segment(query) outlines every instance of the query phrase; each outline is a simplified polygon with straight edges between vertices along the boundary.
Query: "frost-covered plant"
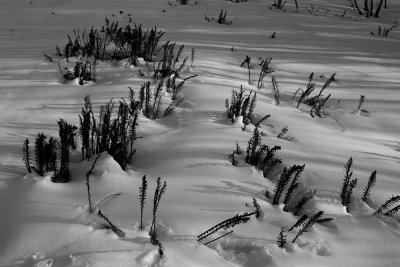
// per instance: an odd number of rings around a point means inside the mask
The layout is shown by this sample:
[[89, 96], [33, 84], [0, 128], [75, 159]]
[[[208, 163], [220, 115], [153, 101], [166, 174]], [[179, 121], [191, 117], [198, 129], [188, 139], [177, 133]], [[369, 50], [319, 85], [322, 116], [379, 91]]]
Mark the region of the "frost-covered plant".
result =
[[377, 172], [376, 170], [372, 172], [368, 180], [367, 186], [365, 188], [363, 192], [362, 197], [361, 196], [362, 201], [366, 202], [370, 195], [371, 190], [374, 185], [375, 185], [376, 181], [376, 176]]
[[213, 234], [217, 232], [218, 230], [223, 229], [225, 230], [239, 224], [248, 222], [250, 218], [250, 216], [255, 214], [257, 212], [247, 213], [246, 211], [246, 213], [239, 215], [238, 214], [233, 217], [226, 220], [220, 223], [219, 223], [205, 231], [196, 237], [198, 238], [198, 242]]
[[250, 95], [244, 95], [244, 91], [241, 85], [241, 88], [239, 92], [232, 90], [231, 103], [229, 101], [226, 97], [225, 104], [227, 116], [233, 123], [236, 117], [243, 116], [243, 123], [246, 124], [250, 123], [256, 104], [256, 97], [257, 97], [256, 93], [250, 92]]
[[142, 178], [142, 184], [140, 188], [139, 189], [140, 210], [140, 229], [143, 229], [143, 215], [145, 202], [147, 189], [147, 182], [145, 174]]
[[151, 235], [155, 234], [156, 228], [156, 215], [160, 201], [162, 196], [166, 191], [166, 182], [164, 181], [162, 185], [161, 183], [161, 179], [159, 176], [157, 179], [157, 186], [155, 190], [153, 201], [153, 210], [152, 214], [153, 216], [152, 223], [150, 229], [150, 235]]
[[26, 138], [23, 145], [22, 152], [22, 159], [29, 174], [32, 172], [31, 167], [31, 157], [29, 145], [29, 140], [30, 139]]
[[282, 227], [277, 239], [277, 241], [278, 247], [283, 248], [285, 246], [287, 238], [285, 234], [286, 230]]

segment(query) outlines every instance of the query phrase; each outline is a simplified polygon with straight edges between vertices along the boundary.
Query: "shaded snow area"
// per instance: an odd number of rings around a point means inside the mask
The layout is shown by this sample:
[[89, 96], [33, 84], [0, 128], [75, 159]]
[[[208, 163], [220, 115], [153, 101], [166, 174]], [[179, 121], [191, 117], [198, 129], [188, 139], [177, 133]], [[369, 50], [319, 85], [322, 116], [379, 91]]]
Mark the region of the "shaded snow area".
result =
[[[273, 0], [228, 1], [224, 0], [189, 0], [187, 5], [171, 0], [0, 0], [0, 266], [42, 267], [61, 266], [219, 266], [262, 267], [267, 266], [400, 266], [400, 213], [400, 136], [400, 1], [389, 0], [377, 18], [360, 15], [349, 0], [300, 0], [298, 13], [294, 1], [288, 1], [278, 10]], [[163, 33], [153, 52], [127, 59], [131, 47], [121, 41], [130, 38], [115, 32], [117, 41], [100, 44], [106, 56], [97, 59], [95, 55], [84, 57], [82, 48], [66, 59], [65, 52], [69, 34], [73, 45], [76, 38], [83, 43], [92, 27], [102, 37], [108, 30], [101, 31], [106, 18], [122, 29], [142, 25], [143, 34], [154, 27]], [[44, 133], [46, 145], [54, 139], [55, 173], [51, 164], [40, 173], [36, 150], [38, 133]], [[77, 127], [68, 149], [64, 150], [57, 123], [61, 118]], [[117, 130], [107, 137], [103, 126], [106, 117], [99, 117], [107, 103], [114, 104], [110, 118]], [[90, 98], [88, 141], [78, 115], [85, 111], [84, 99], [88, 94]], [[69, 153], [69, 182], [53, 183], [64, 166], [60, 158]], [[23, 161], [23, 144], [27, 137], [29, 142], [31, 174]], [[87, 76], [73, 76], [78, 61], [93, 72]], [[123, 127], [123, 106], [131, 124], [134, 119], [138, 125], [134, 130]], [[151, 103], [133, 107], [146, 93], [146, 82]], [[117, 146], [101, 150], [101, 138]], [[157, 72], [168, 60], [173, 67]], [[175, 55], [169, 60], [163, 53], [169, 49]], [[315, 90], [301, 100], [302, 93], [311, 88]], [[175, 58], [181, 45], [185, 45], [179, 58]], [[365, 2], [357, 0], [361, 9]], [[374, 13], [379, 1], [375, 0]]]

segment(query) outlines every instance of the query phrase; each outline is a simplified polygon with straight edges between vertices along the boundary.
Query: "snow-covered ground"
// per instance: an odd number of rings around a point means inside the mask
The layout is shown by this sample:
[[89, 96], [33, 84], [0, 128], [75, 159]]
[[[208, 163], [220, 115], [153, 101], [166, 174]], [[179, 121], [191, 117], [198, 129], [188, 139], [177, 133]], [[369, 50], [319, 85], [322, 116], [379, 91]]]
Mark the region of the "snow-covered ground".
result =
[[[400, 15], [400, 2], [388, 0], [389, 8], [381, 10], [381, 18], [363, 18], [351, 9], [348, 0], [299, 0], [300, 10], [296, 14], [293, 0], [286, 4], [286, 12], [269, 8], [274, 1], [251, 0], [241, 3], [219, 0], [197, 0], [197, 4], [183, 6], [163, 0], [1, 0], [0, 8], [0, 266], [339, 266], [399, 266], [400, 230], [399, 217], [374, 216], [374, 211], [391, 196], [400, 194], [400, 28], [393, 29], [387, 38], [376, 35], [379, 26], [391, 27]], [[48, 62], [43, 53], [55, 58], [55, 45], [64, 46], [73, 29], [102, 26], [106, 17], [127, 25], [130, 12], [134, 22], [147, 29], [155, 26], [166, 32], [161, 42], [169, 41], [185, 45], [184, 56], [189, 56], [192, 48], [197, 49], [193, 68], [184, 68], [183, 75], [199, 75], [186, 83], [181, 95], [185, 99], [168, 117], [155, 120], [140, 117], [137, 151], [128, 171], [124, 172], [110, 155], [103, 153], [95, 166], [91, 180], [93, 200], [95, 204], [110, 194], [121, 193], [101, 203], [101, 209], [127, 235], [120, 238], [104, 226], [103, 221], [89, 211], [84, 177], [94, 161], [80, 161], [79, 149], [72, 152], [71, 174], [72, 181], [66, 184], [51, 184], [50, 175], [39, 177], [27, 174], [21, 159], [22, 144], [27, 136], [32, 142], [39, 131], [56, 138], [58, 132], [57, 121], [61, 118], [77, 125], [84, 97], [89, 94], [96, 110], [112, 98], [116, 100], [128, 97], [128, 87], [135, 89], [152, 78], [139, 76], [138, 69], [101, 60], [97, 66], [97, 83], [89, 85], [63, 84], [56, 62]], [[252, 134], [252, 125], [243, 132], [240, 120], [233, 125], [225, 115], [225, 98], [230, 99], [232, 90], [239, 90], [241, 85], [248, 92], [257, 91], [256, 118], [271, 115], [261, 126], [263, 144], [283, 147], [277, 154], [287, 168], [295, 164], [305, 164], [305, 169], [299, 180], [308, 191], [313, 192], [313, 198], [307, 205], [307, 212], [311, 214], [321, 210], [334, 221], [315, 225], [292, 244], [297, 230], [286, 233], [288, 241], [284, 248], [279, 248], [276, 241], [281, 228], [289, 229], [299, 218], [273, 205], [265, 196], [266, 189], [273, 192], [279, 173], [264, 179], [262, 172], [247, 164], [238, 156], [239, 166], [232, 166], [229, 156], [237, 143], [244, 150]], [[306, 87], [310, 72], [314, 72], [317, 91], [334, 72], [336, 79], [326, 91], [331, 96], [321, 117], [312, 118], [306, 105], [297, 108], [292, 96], [299, 87]], [[257, 199], [262, 209], [262, 216], [213, 235], [208, 241], [231, 230], [235, 232], [208, 245], [197, 241], [197, 236], [214, 225], [238, 214], [253, 211], [253, 198]], [[158, 176], [168, 184], [159, 206], [156, 229], [164, 251], [162, 259], [149, 239], [153, 194]], [[352, 156], [354, 177], [358, 179], [348, 213], [338, 197], [344, 175], [344, 165]], [[260, 68], [258, 64], [267, 57], [272, 57], [271, 67], [280, 89], [280, 104], [276, 106], [270, 75], [265, 78], [263, 89], [256, 88]], [[148, 177], [149, 186], [144, 216], [145, 230], [140, 230], [139, 188], [143, 174]], [[377, 170], [377, 181], [367, 205], [359, 199], [373, 170]], [[232, 25], [221, 25], [213, 21], [207, 22], [204, 17], [217, 18], [221, 9], [225, 9]], [[251, 57], [251, 84], [248, 83], [247, 69], [239, 66], [247, 55]], [[364, 113], [355, 114], [360, 95], [365, 95]], [[287, 138], [278, 139], [277, 135], [284, 126], [288, 126]]]

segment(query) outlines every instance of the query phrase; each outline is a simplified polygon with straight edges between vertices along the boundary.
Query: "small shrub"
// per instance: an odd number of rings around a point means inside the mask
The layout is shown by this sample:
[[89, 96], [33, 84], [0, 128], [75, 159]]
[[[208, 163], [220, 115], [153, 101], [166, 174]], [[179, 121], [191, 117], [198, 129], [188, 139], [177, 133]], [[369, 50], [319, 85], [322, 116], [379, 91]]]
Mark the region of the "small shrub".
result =
[[194, 61], [195, 57], [196, 49], [193, 47], [191, 51], [191, 68], [193, 68]]
[[286, 232], [283, 227], [282, 227], [277, 239], [277, 241], [278, 247], [283, 248], [285, 246], [286, 242], [286, 235], [284, 233]]
[[261, 216], [261, 210], [260, 206], [255, 198], [253, 198], [253, 205], [256, 210], [255, 213], [255, 217], [258, 218]]
[[361, 95], [359, 100], [357, 109], [356, 113], [359, 114], [360, 114], [360, 112], [362, 109], [362, 107], [365, 101], [365, 96], [363, 95]]
[[322, 116], [322, 109], [323, 107], [326, 103], [329, 98], [330, 98], [331, 94], [330, 94], [325, 98], [322, 97], [322, 94], [325, 89], [329, 87], [330, 84], [334, 81], [335, 81], [335, 77], [336, 73], [335, 73], [330, 76], [330, 77], [325, 83], [321, 89], [319, 93], [319, 94], [314, 97], [307, 100], [306, 103], [307, 104], [311, 106], [310, 114], [313, 118], [315, 114], [320, 117]]
[[298, 238], [299, 237], [310, 229], [313, 225], [316, 222], [320, 219], [323, 213], [323, 211], [319, 211], [310, 218], [309, 219], [307, 222], [303, 223], [303, 226], [299, 231], [292, 241], [292, 243], [296, 243], [295, 242]]
[[310, 113], [310, 114], [313, 118], [315, 114], [316, 115], [320, 117], [322, 116], [322, 109], [328, 100], [330, 98], [331, 94], [324, 98], [322, 94], [324, 90], [328, 88], [333, 81], [335, 81], [335, 77], [336, 73], [332, 74], [329, 79], [325, 82], [320, 91], [316, 96], [310, 97], [311, 93], [313, 92], [315, 88], [315, 84], [313, 81], [313, 77], [314, 73], [311, 73], [309, 77], [309, 81], [306, 87], [306, 89], [304, 92], [301, 88], [296, 91], [293, 97], [293, 100], [297, 94], [301, 93], [300, 97], [297, 103], [297, 108], [299, 108], [300, 104], [303, 103], [308, 105], [311, 106]]
[[156, 231], [156, 215], [158, 208], [159, 204], [161, 200], [162, 195], [166, 192], [166, 184], [165, 180], [164, 182], [161, 186], [161, 179], [159, 176], [157, 179], [157, 186], [155, 190], [153, 201], [153, 210], [152, 214], [153, 216], [152, 223], [150, 229], [150, 235], [154, 235]]
[[152, 61], [154, 55], [157, 49], [158, 43], [165, 32], [158, 31], [156, 27], [149, 30], [143, 30], [141, 25], [134, 25], [134, 28], [129, 25], [121, 28], [117, 22], [110, 22], [106, 17], [105, 23], [100, 30], [92, 28], [88, 32], [85, 28], [81, 35], [79, 30], [74, 30], [74, 42], [68, 34], [68, 40], [64, 50], [64, 55], [66, 58], [79, 56], [86, 57], [93, 57], [104, 60], [106, 59], [119, 60], [126, 58], [128, 58], [130, 63], [134, 64], [138, 58], [142, 58], [147, 61]]
[[35, 141], [35, 147], [34, 151], [35, 155], [35, 160], [36, 166], [35, 171], [36, 171], [38, 175], [43, 176], [44, 172], [46, 158], [45, 151], [45, 147], [46, 141], [45, 143], [46, 136], [43, 134], [45, 133], [38, 133], [38, 134]]
[[91, 213], [93, 212], [91, 196], [90, 188], [91, 190], [90, 183], [90, 175], [94, 174], [93, 173], [93, 170], [98, 159], [100, 158], [101, 154], [99, 154], [94, 161], [91, 167], [87, 173], [86, 173], [85, 177], [85, 181], [87, 188], [88, 199], [89, 209], [89, 213]]
[[281, 131], [277, 136], [277, 138], [282, 139], [283, 139], [284, 135], [288, 132], [288, 127], [286, 126], [284, 127], [283, 127]]
[[143, 229], [143, 216], [145, 200], [146, 199], [147, 183], [146, 177], [145, 174], [142, 178], [142, 184], [140, 188], [139, 189], [140, 210], [140, 229]]
[[345, 167], [345, 176], [343, 180], [343, 184], [341, 190], [341, 197], [342, 205], [346, 207], [346, 208], [348, 212], [348, 207], [350, 203], [353, 189], [356, 187], [357, 183], [357, 179], [355, 179], [351, 180], [351, 179], [353, 172], [351, 169], [352, 164], [353, 160], [351, 157], [346, 164]]
[[80, 86], [86, 83], [91, 81], [95, 82], [96, 80], [96, 72], [95, 74], [96, 69], [95, 67], [96, 61], [91, 61], [87, 58], [82, 57], [76, 61], [73, 70], [66, 69], [66, 71], [62, 70], [60, 64], [59, 66], [61, 74], [65, 82], [66, 81], [72, 81], [78, 78], [78, 82]]
[[213, 234], [217, 232], [218, 230], [223, 229], [225, 230], [239, 224], [248, 222], [250, 218], [250, 216], [255, 214], [255, 212], [249, 213], [245, 213], [239, 216], [238, 214], [233, 217], [226, 220], [210, 228], [196, 237], [198, 238], [198, 242]]
[[211, 21], [215, 21], [220, 24], [232, 25], [232, 20], [227, 20], [226, 15], [227, 17], [227, 12], [222, 9], [221, 9], [220, 13], [217, 19], [215, 18], [210, 18], [206, 15], [204, 15], [206, 21], [210, 22]]
[[286, 211], [288, 210], [287, 206], [299, 184], [297, 181], [303, 171], [304, 171], [305, 165], [304, 163], [302, 166], [298, 165], [292, 165], [294, 176], [290, 185], [288, 189], [284, 198], [283, 202], [285, 205], [284, 210]]
[[246, 151], [246, 163], [250, 164], [251, 165], [257, 165], [260, 160], [262, 153], [266, 150], [266, 146], [261, 143], [262, 139], [261, 138], [261, 134], [258, 127], [255, 127], [251, 138], [248, 142], [248, 145]]
[[178, 49], [177, 53], [175, 55], [175, 50], [176, 44], [174, 43], [170, 44], [169, 42], [165, 43], [162, 48], [164, 52], [163, 55], [163, 59], [159, 62], [157, 67], [155, 70], [154, 74], [154, 78], [163, 78], [167, 77], [176, 76], [179, 78], [180, 72], [184, 67], [186, 65], [187, 57], [182, 62], [178, 68], [177, 64], [180, 60], [184, 47], [184, 45], [181, 45]]
[[263, 80], [265, 76], [269, 73], [272, 73], [272, 71], [269, 66], [271, 62], [272, 58], [270, 57], [268, 57], [264, 60], [263, 60], [261, 64], [260, 63], [261, 69], [257, 85], [257, 89], [261, 89], [262, 87]]
[[294, 229], [298, 227], [304, 223], [308, 218], [309, 217], [305, 214], [303, 214], [298, 220], [288, 231], [290, 232]]
[[280, 103], [280, 99], [279, 101], [280, 94], [278, 84], [274, 75], [271, 74], [271, 80], [274, 92], [274, 96], [275, 102], [278, 106]]
[[247, 66], [248, 70], [248, 83], [251, 84], [250, 66], [251, 57], [250, 59], [250, 57], [246, 55], [246, 56], [245, 60], [241, 63], [240, 67], [242, 67]]
[[298, 178], [304, 169], [305, 165], [299, 166], [301, 165], [294, 165], [288, 169], [284, 168], [283, 172], [282, 172], [280, 177], [276, 183], [272, 204], [275, 205], [279, 204], [279, 203], [281, 196], [285, 190], [293, 175], [294, 175], [293, 181], [285, 197], [285, 199], [284, 203], [287, 204], [293, 193], [295, 188], [298, 186], [297, 181]]
[[52, 178], [52, 182], [59, 183], [65, 183], [70, 180], [69, 165], [70, 157], [69, 159], [70, 147], [70, 136], [73, 135], [77, 128], [73, 125], [69, 124], [61, 118], [60, 121], [57, 122], [59, 126], [60, 148], [60, 166], [59, 170], [55, 172], [54, 176]]
[[113, 232], [118, 236], [122, 238], [125, 237], [126, 233], [111, 222], [109, 218], [105, 215], [107, 214], [102, 213], [100, 209], [98, 209], [97, 213], [98, 217], [99, 217], [106, 221]]
[[[374, 215], [377, 215], [382, 214], [386, 216], [392, 216], [396, 214], [400, 209], [400, 205], [398, 205], [395, 207], [391, 209], [389, 208], [393, 205], [397, 203], [400, 203], [400, 195], [396, 195], [398, 196], [393, 196], [390, 198], [383, 204], [381, 206], [377, 211], [375, 211]], [[389, 210], [387, 212], [383, 213], [384, 209], [385, 210]]]
[[297, 94], [297, 93], [301, 92], [301, 94], [297, 103], [297, 108], [299, 108], [300, 104], [308, 100], [308, 98], [314, 90], [315, 88], [315, 82], [313, 82], [314, 73], [311, 73], [309, 77], [309, 81], [306, 87], [306, 90], [303, 91], [302, 88], [298, 89], [295, 93], [293, 97], [293, 100]]
[[366, 202], [370, 195], [371, 190], [374, 185], [375, 185], [376, 181], [376, 176], [377, 172], [376, 170], [372, 172], [368, 180], [367, 186], [365, 188], [363, 192], [362, 197], [361, 196], [362, 201]]
[[232, 90], [231, 102], [230, 104], [228, 99], [225, 100], [226, 113], [228, 117], [233, 123], [236, 117], [243, 116], [243, 122], [245, 125], [250, 123], [256, 104], [256, 93], [250, 92], [250, 95], [244, 95], [244, 91], [241, 85], [241, 88], [239, 92]]
[[29, 140], [27, 137], [26, 140], [24, 142], [22, 150], [22, 159], [29, 174], [32, 173], [31, 166], [31, 157], [29, 145]]
[[87, 159], [85, 160], [89, 160], [94, 151], [93, 146], [91, 139], [93, 139], [93, 133], [92, 129], [93, 129], [95, 124], [95, 120], [93, 115], [92, 106], [91, 100], [89, 95], [87, 95], [84, 99], [85, 103], [80, 115], [79, 114], [79, 119], [80, 123], [79, 132], [81, 136], [82, 142], [81, 153], [82, 151], [82, 160]]
[[285, 10], [284, 8], [284, 4], [285, 5], [287, 1], [281, 0], [274, 0], [274, 4], [272, 4], [272, 7], [275, 7], [276, 9]]
[[225, 24], [230, 25], [232, 24], [232, 20], [228, 20], [226, 19], [227, 13], [227, 11], [222, 9], [221, 9], [221, 11], [217, 20], [218, 23], [221, 24]]
[[300, 216], [304, 206], [305, 206], [305, 204], [315, 196], [308, 194], [304, 196], [303, 197], [296, 205], [293, 210], [293, 214], [296, 216]]
[[264, 178], [268, 176], [268, 175], [275, 166], [282, 162], [281, 160], [275, 157], [275, 152], [282, 148], [279, 146], [275, 146], [271, 148], [268, 145], [262, 145], [261, 134], [257, 125], [254, 128], [253, 134], [251, 138], [248, 142], [248, 145], [246, 151], [246, 156], [245, 161], [249, 164], [258, 168], [263, 171]]

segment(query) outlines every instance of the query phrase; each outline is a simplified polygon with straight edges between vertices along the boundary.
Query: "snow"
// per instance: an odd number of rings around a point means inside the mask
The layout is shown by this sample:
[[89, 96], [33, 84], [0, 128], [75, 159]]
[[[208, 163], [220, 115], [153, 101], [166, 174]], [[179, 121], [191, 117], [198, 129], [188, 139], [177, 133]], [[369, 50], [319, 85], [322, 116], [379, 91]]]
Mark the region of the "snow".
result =
[[[268, 8], [274, 1], [251, 0], [241, 3], [219, 0], [197, 0], [198, 4], [170, 6], [166, 0], [101, 0], [20, 0], [2, 0], [0, 12], [0, 197], [0, 266], [344, 266], [399, 266], [400, 233], [399, 216], [371, 215], [383, 202], [400, 192], [399, 172], [400, 154], [399, 120], [400, 106], [400, 30], [396, 27], [387, 38], [369, 34], [377, 31], [378, 26], [391, 26], [400, 14], [400, 3], [388, 1], [389, 8], [381, 10], [381, 18], [366, 19], [350, 8], [348, 0], [300, 0], [300, 13], [295, 13], [294, 3], [289, 1], [286, 12]], [[132, 13], [133, 21], [148, 29], [154, 26], [166, 32], [160, 43], [168, 40], [185, 45], [184, 56], [190, 56], [191, 48], [197, 48], [194, 64], [183, 71], [184, 76], [199, 75], [187, 81], [181, 94], [184, 100], [168, 117], [152, 120], [140, 115], [136, 156], [126, 172], [106, 152], [101, 155], [90, 178], [93, 203], [127, 234], [119, 238], [96, 213], [89, 213], [84, 176], [95, 160], [80, 161], [80, 149], [71, 152], [71, 181], [66, 184], [53, 184], [48, 173], [43, 177], [27, 174], [21, 159], [22, 144], [27, 136], [32, 142], [39, 131], [56, 138], [58, 132], [57, 121], [61, 118], [77, 125], [84, 97], [89, 94], [96, 112], [106, 102], [128, 97], [128, 86], [136, 90], [151, 78], [151, 72], [141, 78], [137, 67], [127, 68], [124, 63], [97, 62], [97, 82], [80, 86], [75, 82], [63, 84], [56, 62], [48, 62], [42, 54], [55, 58], [54, 45], [64, 46], [73, 29], [102, 26], [105, 17], [127, 23], [127, 13]], [[279, 145], [283, 148], [276, 154], [283, 162], [282, 168], [298, 164], [307, 166], [299, 179], [303, 192], [313, 192], [313, 198], [306, 204], [306, 213], [310, 215], [320, 210], [334, 221], [315, 225], [293, 244], [292, 240], [298, 229], [286, 233], [288, 241], [284, 248], [279, 248], [276, 241], [281, 227], [290, 228], [299, 218], [272, 204], [264, 195], [267, 189], [272, 193], [280, 173], [277, 169], [266, 179], [258, 169], [244, 162], [245, 155], [235, 155], [239, 165], [233, 166], [229, 157], [237, 143], [244, 150], [255, 126], [244, 124], [240, 116], [233, 123], [226, 117], [224, 101], [230, 99], [232, 90], [239, 90], [242, 84], [247, 93], [257, 92], [256, 121], [269, 113], [271, 117], [261, 124], [262, 141], [269, 146]], [[326, 91], [331, 97], [321, 117], [312, 118], [306, 105], [297, 108], [292, 96], [299, 87], [305, 88], [310, 72], [314, 72], [317, 91], [332, 74], [336, 72], [336, 79]], [[233, 230], [231, 234], [207, 245], [197, 241], [197, 236], [209, 228], [235, 215], [253, 211], [253, 198], [257, 199], [263, 215], [213, 235], [207, 241]], [[158, 247], [151, 244], [149, 233], [152, 215], [152, 204], [157, 176], [168, 184], [158, 209], [156, 230], [163, 247], [164, 257], [159, 256]], [[341, 203], [340, 192], [344, 175], [343, 166], [353, 156], [353, 177], [358, 179], [348, 211]], [[267, 57], [272, 57], [271, 67], [280, 87], [280, 104], [276, 105], [269, 74], [264, 80], [262, 90], [256, 87], [260, 68], [258, 64]], [[148, 191], [144, 213], [144, 230], [140, 229], [139, 189], [143, 175], [148, 177]], [[377, 181], [366, 204], [359, 199], [373, 170], [377, 170]], [[217, 17], [222, 8], [227, 10], [227, 18], [233, 21], [231, 26], [206, 21], [203, 16]], [[248, 70], [239, 66], [247, 55], [251, 57], [251, 84], [248, 83]], [[361, 93], [366, 97], [362, 113], [355, 113]], [[276, 137], [285, 125], [290, 129], [283, 140]], [[307, 11], [312, 4], [315, 9], [313, 14]], [[170, 103], [166, 92], [164, 106]], [[277, 38], [269, 38], [275, 31]]]

